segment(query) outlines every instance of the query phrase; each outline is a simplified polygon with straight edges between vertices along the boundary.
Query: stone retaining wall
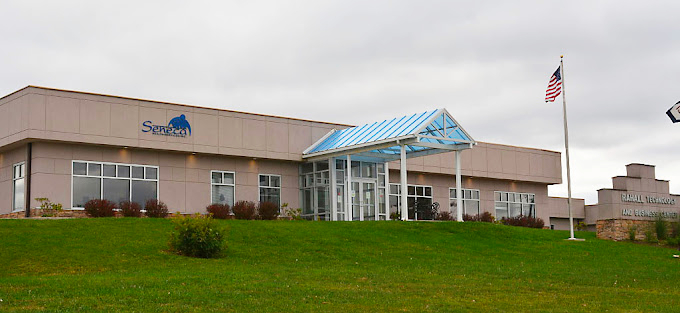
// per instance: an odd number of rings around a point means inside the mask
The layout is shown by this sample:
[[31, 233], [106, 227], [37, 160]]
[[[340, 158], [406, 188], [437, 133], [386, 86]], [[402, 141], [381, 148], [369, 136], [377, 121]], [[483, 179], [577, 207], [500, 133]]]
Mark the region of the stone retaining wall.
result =
[[[83, 218], [87, 217], [85, 210], [63, 210], [58, 212], [55, 217], [72, 218]], [[4, 214], [0, 214], [0, 218], [7, 218], [16, 219], [25, 218], [25, 211], [19, 211], [11, 213]], [[31, 209], [31, 217], [42, 217], [43, 213], [41, 209]]]
[[[646, 238], [645, 232], [650, 228], [656, 238], [656, 233], [654, 229], [655, 225], [655, 221], [641, 220], [615, 219], [608, 219], [606, 220], [598, 220], [596, 224], [597, 237], [601, 239], [614, 240], [614, 241], [629, 240], [629, 231], [632, 227], [636, 227], [636, 231], [635, 240], [645, 240]], [[669, 221], [667, 229], [668, 228], [669, 234], [672, 228]]]

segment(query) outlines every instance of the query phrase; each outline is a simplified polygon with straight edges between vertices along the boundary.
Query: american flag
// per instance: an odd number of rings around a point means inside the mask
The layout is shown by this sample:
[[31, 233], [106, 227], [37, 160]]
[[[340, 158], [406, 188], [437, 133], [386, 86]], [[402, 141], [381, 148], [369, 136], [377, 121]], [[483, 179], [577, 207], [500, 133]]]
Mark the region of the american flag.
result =
[[562, 80], [560, 70], [560, 69], [559, 65], [556, 71], [555, 71], [551, 77], [549, 84], [546, 91], [546, 95], [545, 99], [546, 103], [549, 102], [553, 102], [557, 96], [561, 94]]

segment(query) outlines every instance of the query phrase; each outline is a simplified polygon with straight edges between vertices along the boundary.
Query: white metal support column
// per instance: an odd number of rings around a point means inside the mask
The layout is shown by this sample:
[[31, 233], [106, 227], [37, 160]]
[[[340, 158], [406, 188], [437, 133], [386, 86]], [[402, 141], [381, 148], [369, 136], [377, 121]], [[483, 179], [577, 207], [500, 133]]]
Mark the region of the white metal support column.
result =
[[329, 160], [330, 180], [331, 210], [331, 214], [330, 221], [337, 221], [337, 214], [338, 210], [337, 205], [337, 195], [336, 164], [335, 158], [331, 157]]
[[[319, 220], [318, 211], [318, 196], [316, 189], [316, 178], [315, 176], [313, 177], [314, 185], [313, 183], [314, 188], [312, 188], [312, 198], [311, 196], [312, 202], [311, 204], [313, 208], [313, 214], [314, 214], [313, 218], [314, 222]], [[317, 163], [313, 161], [313, 172], [316, 173], [317, 169]]]
[[455, 153], [456, 163], [456, 198], [457, 216], [456, 218], [458, 222], [463, 222], [463, 211], [461, 199], [462, 197], [462, 193], [461, 170], [461, 160], [460, 162], [461, 155], [461, 151], [457, 149]]
[[384, 162], [385, 178], [385, 192], [383, 196], [385, 197], [385, 211], [386, 215], [385, 220], [390, 220], [390, 212], [389, 191], [390, 193], [389, 186], [389, 169], [388, 162]]
[[408, 220], [407, 195], [407, 179], [406, 156], [406, 147], [403, 143], [401, 146], [400, 169], [400, 174], [401, 192], [400, 196], [401, 200], [401, 220]]
[[345, 220], [347, 221], [351, 221], [353, 217], [352, 216], [352, 192], [351, 169], [351, 156], [347, 154], [347, 163], [345, 169], [347, 176], [346, 182], [347, 186], [346, 196], [345, 209]]
[[358, 183], [358, 189], [356, 192], [356, 196], [358, 200], [359, 204], [359, 221], [364, 221], [364, 217], [365, 213], [364, 212], [364, 207], [368, 204], [363, 202], [363, 194], [361, 194], [366, 192], [363, 189], [363, 184], [360, 180]]

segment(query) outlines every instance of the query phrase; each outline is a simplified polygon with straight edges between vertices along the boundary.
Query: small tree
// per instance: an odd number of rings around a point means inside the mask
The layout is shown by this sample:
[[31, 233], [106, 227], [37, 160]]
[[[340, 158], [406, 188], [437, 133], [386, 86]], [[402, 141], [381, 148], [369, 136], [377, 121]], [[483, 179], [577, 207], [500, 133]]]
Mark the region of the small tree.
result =
[[165, 218], [169, 214], [168, 209], [166, 204], [156, 199], [149, 199], [151, 200], [147, 200], [146, 205], [145, 203], [146, 216], [153, 218]]

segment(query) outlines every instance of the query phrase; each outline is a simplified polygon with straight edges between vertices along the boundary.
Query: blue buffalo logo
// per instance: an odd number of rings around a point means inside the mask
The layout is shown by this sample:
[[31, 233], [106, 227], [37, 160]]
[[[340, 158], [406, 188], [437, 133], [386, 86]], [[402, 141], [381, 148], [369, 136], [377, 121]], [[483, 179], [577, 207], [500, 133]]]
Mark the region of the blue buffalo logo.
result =
[[188, 130], [190, 136], [191, 134], [191, 127], [184, 114], [183, 114], [178, 117], [171, 119], [168, 125], [168, 126], [179, 129], [184, 129]]
[[159, 125], [155, 125], [150, 121], [145, 121], [142, 125], [143, 127], [142, 132], [150, 132], [154, 135], [168, 136], [177, 137], [186, 137], [187, 135], [191, 135], [191, 127], [184, 114], [180, 115], [171, 119], [167, 126]]

